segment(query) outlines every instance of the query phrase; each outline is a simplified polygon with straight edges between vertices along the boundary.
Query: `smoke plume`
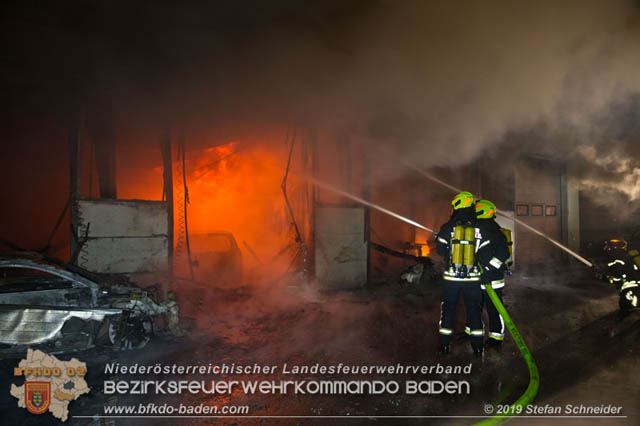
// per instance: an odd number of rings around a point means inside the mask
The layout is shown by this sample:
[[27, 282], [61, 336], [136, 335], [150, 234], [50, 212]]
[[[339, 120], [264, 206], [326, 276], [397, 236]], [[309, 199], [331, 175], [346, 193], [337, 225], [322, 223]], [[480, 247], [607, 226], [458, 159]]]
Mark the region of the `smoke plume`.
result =
[[[64, 152], [67, 142], [63, 136], [54, 141], [48, 136], [64, 134], [64, 128], [80, 110], [92, 115], [90, 122], [113, 121], [119, 140], [132, 141], [135, 134], [158, 134], [170, 128], [186, 133], [191, 149], [208, 148], [213, 140], [222, 143], [292, 125], [316, 129], [335, 129], [414, 161], [423, 167], [465, 165], [489, 151], [506, 147], [515, 153], [524, 148], [545, 151], [562, 158], [575, 157], [586, 187], [609, 185], [634, 199], [638, 198], [637, 169], [634, 160], [624, 160], [637, 153], [636, 134], [627, 124], [633, 120], [640, 91], [640, 9], [635, 1], [566, 1], [561, 2], [495, 1], [456, 3], [421, 1], [350, 0], [314, 2], [270, 1], [172, 3], [168, 2], [79, 2], [37, 4], [18, 2], [3, 5], [2, 44], [8, 63], [0, 72], [5, 102], [6, 156], [11, 159], [11, 146], [26, 142], [35, 148]], [[606, 162], [619, 165], [612, 171], [595, 152], [601, 153], [612, 139], [618, 148], [607, 151]], [[384, 170], [391, 178], [403, 176], [407, 169], [401, 164]], [[41, 128], [41, 137], [22, 138], [24, 128]], [[509, 145], [509, 134], [525, 135], [523, 143]], [[157, 138], [150, 137], [135, 143], [157, 144]]]
[[123, 122], [138, 126], [172, 123], [197, 131], [240, 123], [264, 125], [296, 122], [308, 126], [342, 126], [397, 147], [403, 152], [422, 155], [429, 163], [464, 164], [511, 131], [525, 129], [543, 123], [553, 130], [572, 129], [587, 140], [594, 132], [591, 119], [639, 89], [638, 10], [637, 3], [589, 1], [534, 3], [523, 1], [472, 2], [464, 5], [417, 1], [354, 1], [308, 4], [286, 1], [177, 5], [156, 2], [91, 4], [79, 3], [73, 8], [48, 5], [49, 10], [33, 10], [22, 4], [9, 12], [5, 32], [16, 40], [13, 65], [7, 72], [19, 81], [17, 73], [25, 71], [45, 87], [51, 102], [68, 102], [70, 93], [76, 102], [108, 102]]

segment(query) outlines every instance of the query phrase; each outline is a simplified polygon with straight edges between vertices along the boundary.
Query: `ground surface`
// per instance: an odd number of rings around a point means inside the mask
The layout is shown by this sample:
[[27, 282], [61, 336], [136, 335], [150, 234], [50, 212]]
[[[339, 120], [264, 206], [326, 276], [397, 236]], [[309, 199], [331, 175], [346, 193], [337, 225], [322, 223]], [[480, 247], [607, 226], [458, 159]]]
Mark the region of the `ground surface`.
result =
[[[288, 286], [257, 290], [248, 288], [220, 290], [207, 297], [190, 298], [191, 334], [181, 339], [159, 338], [142, 351], [116, 353], [94, 350], [73, 355], [88, 363], [87, 381], [93, 392], [70, 404], [71, 416], [100, 414], [103, 405], [136, 404], [141, 402], [248, 405], [249, 415], [310, 416], [483, 416], [485, 404], [513, 403], [529, 384], [527, 368], [512, 340], [508, 336], [501, 352], [487, 352], [483, 360], [473, 359], [466, 341], [455, 341], [450, 356], [444, 358], [436, 354], [440, 283], [433, 282], [420, 286], [400, 286], [391, 280], [364, 291], [321, 293], [304, 286]], [[572, 404], [621, 406], [626, 418], [588, 419], [549, 418], [512, 420], [511, 424], [606, 425], [640, 424], [639, 371], [640, 312], [622, 318], [618, 313], [617, 295], [614, 289], [593, 279], [582, 266], [532, 268], [518, 273], [508, 280], [504, 303], [536, 359], [542, 383], [535, 402], [538, 406], [561, 407]], [[104, 374], [104, 365], [109, 360], [131, 365], [135, 363], [194, 364], [223, 363], [277, 365], [345, 364], [350, 365], [472, 365], [472, 375], [338, 376], [305, 375], [294, 379], [337, 380], [341, 379], [420, 380], [469, 380], [470, 395], [367, 395], [274, 395], [248, 396], [236, 391], [232, 396], [126, 396], [117, 398], [103, 395], [101, 389], [104, 380], [118, 380], [117, 376]], [[122, 419], [96, 420], [71, 418], [67, 424], [194, 424], [283, 424], [461, 424], [473, 424], [481, 418], [356, 418], [349, 419], [304, 418], [253, 419], [239, 418], [197, 419]], [[8, 392], [14, 360], [2, 360], [0, 381], [6, 384], [7, 392], [0, 394], [0, 408], [9, 424], [56, 424], [51, 415], [33, 416], [18, 408]], [[292, 378], [277, 374], [273, 376], [230, 376], [226, 378], [276, 380]], [[459, 305], [457, 329], [463, 329], [463, 307]], [[217, 377], [195, 376], [189, 380], [221, 379]]]

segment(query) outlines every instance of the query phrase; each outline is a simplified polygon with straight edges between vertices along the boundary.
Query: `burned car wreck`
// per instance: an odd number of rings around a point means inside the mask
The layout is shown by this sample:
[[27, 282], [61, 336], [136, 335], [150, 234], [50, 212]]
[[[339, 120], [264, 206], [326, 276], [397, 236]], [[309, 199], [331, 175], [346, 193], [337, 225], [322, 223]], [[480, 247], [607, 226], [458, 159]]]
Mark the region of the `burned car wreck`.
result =
[[28, 348], [38, 348], [50, 354], [91, 348], [97, 346], [106, 346], [116, 349], [138, 349], [144, 347], [154, 334], [154, 317], [163, 314], [168, 315], [169, 329], [177, 325], [178, 307], [172, 294], [165, 303], [156, 303], [149, 293], [121, 279], [117, 282], [108, 276], [92, 273], [80, 268], [54, 259], [28, 253], [20, 256], [0, 258], [0, 355], [24, 352]]

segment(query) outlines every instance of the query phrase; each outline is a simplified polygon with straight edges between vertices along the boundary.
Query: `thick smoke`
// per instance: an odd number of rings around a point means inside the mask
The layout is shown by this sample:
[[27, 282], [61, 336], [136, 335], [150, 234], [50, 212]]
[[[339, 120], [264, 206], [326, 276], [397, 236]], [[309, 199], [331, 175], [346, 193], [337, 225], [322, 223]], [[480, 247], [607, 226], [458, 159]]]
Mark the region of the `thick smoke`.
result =
[[462, 164], [474, 158], [490, 144], [500, 142], [506, 132], [544, 124], [550, 129], [577, 132], [587, 141], [594, 133], [592, 118], [640, 88], [638, 41], [638, 7], [634, 2], [537, 2], [515, 1], [473, 2], [464, 5], [419, 1], [350, 1], [310, 3], [287, 1], [178, 5], [158, 2], [77, 4], [75, 8], [49, 5], [50, 10], [32, 10], [22, 4], [8, 14], [6, 31], [16, 41], [13, 74], [26, 69], [54, 94], [67, 94], [53, 100], [65, 103], [71, 94], [78, 103], [108, 102], [123, 122], [138, 125], [174, 125], [207, 132], [231, 122], [255, 125], [296, 123], [314, 127], [343, 127], [367, 134], [370, 138], [399, 146], [403, 153], [420, 154], [431, 163]]
[[[1, 71], [7, 108], [3, 116], [8, 130], [41, 125], [44, 116], [43, 137], [28, 140], [30, 144], [51, 144], [46, 123], [55, 123], [56, 135], [81, 110], [99, 127], [102, 120], [115, 127], [118, 139], [132, 143], [132, 134], [160, 134], [168, 129], [186, 134], [192, 149], [205, 148], [212, 140], [226, 142], [269, 129], [296, 126], [327, 131], [338, 129], [370, 144], [412, 160], [422, 167], [466, 165], [492, 149], [515, 154], [521, 149], [547, 151], [560, 158], [574, 157], [587, 188], [605, 185], [636, 199], [635, 162], [613, 173], [586, 153], [605, 150], [611, 140], [621, 147], [607, 152], [613, 163], [617, 155], [635, 155], [635, 133], [625, 123], [632, 122], [640, 86], [640, 9], [636, 2], [572, 1], [554, 2], [500, 1], [456, 3], [420, 1], [343, 1], [304, 2], [283, 0], [178, 4], [163, 2], [73, 2], [32, 5], [24, 2], [4, 6], [2, 22], [3, 47], [9, 62]], [[386, 177], [402, 177], [407, 169], [401, 163], [385, 170]], [[515, 145], [508, 140], [513, 135], [523, 135]], [[157, 138], [151, 137], [145, 142], [156, 146]]]
[[[372, 152], [390, 152], [424, 167], [464, 165], [491, 151], [505, 163], [522, 151], [539, 151], [570, 160], [584, 187], [612, 199], [640, 200], [640, 67], [640, 7], [633, 1], [470, 1], [464, 2], [329, 0], [312, 2], [275, 0], [208, 2], [52, 2], [35, 5], [22, 1], [3, 6], [0, 30], [6, 64], [0, 71], [8, 142], [18, 144], [11, 135], [33, 127], [26, 142], [41, 150], [44, 164], [50, 160], [48, 152], [66, 153], [66, 126], [80, 110], [90, 115], [88, 122], [112, 124], [117, 130], [119, 143], [145, 143], [157, 150], [157, 136], [169, 130], [186, 133], [191, 152], [210, 147], [211, 140], [226, 143], [294, 126], [330, 133], [336, 129], [370, 145]], [[356, 318], [361, 310], [335, 303], [326, 308], [332, 330], [351, 324], [333, 349], [349, 341], [366, 342]], [[331, 341], [317, 324], [328, 319], [314, 313], [293, 329], [291, 342], [305, 342], [304, 335]], [[315, 298], [285, 299], [278, 288], [264, 310], [278, 310], [283, 299], [307, 304]], [[390, 163], [382, 170], [386, 177], [399, 177], [408, 173], [403, 163]], [[13, 182], [26, 171], [22, 164], [3, 168]], [[6, 222], [23, 224], [25, 215], [5, 208]], [[237, 315], [239, 322], [261, 319], [246, 302], [246, 316]], [[1, 156], [13, 162], [14, 152], [5, 147]], [[305, 346], [290, 345], [282, 352], [303, 350]], [[32, 161], [31, 149], [24, 148], [24, 157]], [[230, 316], [242, 303], [228, 307]], [[63, 175], [58, 191], [65, 191]], [[53, 150], [52, 139], [61, 141]]]
[[599, 144], [595, 146], [581, 145], [576, 150], [576, 156], [572, 162], [574, 169], [580, 180], [583, 190], [598, 204], [604, 206], [621, 206], [618, 215], [624, 215], [637, 208], [640, 200], [640, 164], [637, 153], [633, 154], [628, 151], [637, 151], [637, 141], [627, 142], [612, 141], [607, 143]]

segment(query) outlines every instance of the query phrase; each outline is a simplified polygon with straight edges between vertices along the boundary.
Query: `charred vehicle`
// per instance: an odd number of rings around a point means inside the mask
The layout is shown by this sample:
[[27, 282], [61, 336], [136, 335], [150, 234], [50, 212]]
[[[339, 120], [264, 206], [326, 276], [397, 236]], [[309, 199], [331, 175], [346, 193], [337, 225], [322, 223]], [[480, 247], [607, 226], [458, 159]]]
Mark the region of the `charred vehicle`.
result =
[[110, 283], [109, 279], [57, 260], [36, 255], [0, 258], [0, 354], [23, 352], [27, 348], [39, 348], [49, 353], [54, 353], [91, 348], [97, 345], [105, 345], [118, 349], [130, 349], [143, 348], [152, 336], [154, 331], [154, 316], [160, 314], [177, 315], [177, 306], [173, 298], [162, 304], [156, 303], [146, 291], [131, 285]]

